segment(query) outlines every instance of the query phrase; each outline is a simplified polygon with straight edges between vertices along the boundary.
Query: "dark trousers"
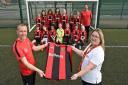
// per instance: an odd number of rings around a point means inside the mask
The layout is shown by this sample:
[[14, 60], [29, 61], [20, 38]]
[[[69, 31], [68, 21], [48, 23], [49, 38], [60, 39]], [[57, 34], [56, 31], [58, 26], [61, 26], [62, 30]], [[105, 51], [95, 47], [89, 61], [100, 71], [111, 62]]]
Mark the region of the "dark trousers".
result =
[[89, 83], [82, 80], [82, 85], [103, 85], [101, 83], [95, 84]]
[[35, 80], [36, 72], [32, 73], [32, 74], [27, 76], [23, 76], [21, 73], [21, 76], [23, 81], [23, 85], [35, 85]]
[[87, 41], [88, 43], [89, 35], [89, 30], [90, 26], [85, 26], [85, 30], [87, 33]]

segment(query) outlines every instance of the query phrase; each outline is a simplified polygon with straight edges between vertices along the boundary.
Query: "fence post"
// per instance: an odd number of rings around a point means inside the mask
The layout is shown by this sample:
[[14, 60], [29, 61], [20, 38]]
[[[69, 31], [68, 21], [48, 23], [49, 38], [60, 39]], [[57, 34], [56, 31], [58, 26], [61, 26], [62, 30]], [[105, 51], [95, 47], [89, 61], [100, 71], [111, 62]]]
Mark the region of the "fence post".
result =
[[65, 2], [65, 8], [67, 12], [67, 2]]
[[125, 4], [125, 0], [122, 0], [122, 7], [121, 12], [120, 19], [122, 19], [123, 12]]
[[100, 16], [101, 4], [102, 6], [102, 0], [99, 0], [98, 12], [97, 21], [97, 26], [96, 24], [97, 28], [99, 28], [99, 24]]
[[22, 6], [22, 2], [21, 1], [23, 0], [18, 0], [20, 13], [20, 17], [21, 23], [23, 23], [23, 19]]
[[55, 12], [57, 8], [57, 2], [56, 1], [54, 2], [55, 8]]

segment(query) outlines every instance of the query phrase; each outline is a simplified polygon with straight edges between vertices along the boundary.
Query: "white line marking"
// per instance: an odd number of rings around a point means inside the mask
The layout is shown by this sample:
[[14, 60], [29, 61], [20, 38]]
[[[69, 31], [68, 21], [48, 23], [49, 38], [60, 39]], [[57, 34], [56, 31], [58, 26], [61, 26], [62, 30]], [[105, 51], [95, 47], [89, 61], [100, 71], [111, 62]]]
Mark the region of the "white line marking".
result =
[[113, 48], [128, 48], [128, 46], [106, 46], [104, 47]]
[[13, 47], [10, 45], [0, 45], [0, 47]]
[[[104, 46], [107, 48], [128, 48], [128, 46]], [[12, 45], [0, 45], [0, 47], [12, 47]]]

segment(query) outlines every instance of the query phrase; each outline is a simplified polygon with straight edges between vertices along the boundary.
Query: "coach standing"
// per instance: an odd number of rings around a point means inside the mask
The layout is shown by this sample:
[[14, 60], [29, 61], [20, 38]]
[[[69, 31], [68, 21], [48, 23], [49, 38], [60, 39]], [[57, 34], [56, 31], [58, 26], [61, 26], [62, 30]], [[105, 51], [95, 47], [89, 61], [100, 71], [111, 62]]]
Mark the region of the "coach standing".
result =
[[82, 21], [82, 23], [85, 27], [85, 29], [87, 33], [87, 41], [88, 43], [89, 34], [89, 30], [92, 16], [92, 14], [91, 10], [88, 9], [88, 5], [86, 5], [85, 4], [84, 9], [81, 13]]
[[43, 48], [44, 48], [48, 45], [46, 44], [38, 46], [34, 46], [28, 38], [27, 35], [27, 26], [24, 24], [20, 24], [17, 26], [17, 30], [16, 30], [18, 37], [14, 43], [13, 47], [13, 51], [18, 61], [21, 75], [23, 82], [24, 85], [35, 85], [35, 80], [36, 72], [41, 76], [39, 77], [43, 77], [44, 76], [44, 72], [36, 67], [35, 66], [35, 60], [33, 55], [32, 50], [36, 51], [43, 50]]

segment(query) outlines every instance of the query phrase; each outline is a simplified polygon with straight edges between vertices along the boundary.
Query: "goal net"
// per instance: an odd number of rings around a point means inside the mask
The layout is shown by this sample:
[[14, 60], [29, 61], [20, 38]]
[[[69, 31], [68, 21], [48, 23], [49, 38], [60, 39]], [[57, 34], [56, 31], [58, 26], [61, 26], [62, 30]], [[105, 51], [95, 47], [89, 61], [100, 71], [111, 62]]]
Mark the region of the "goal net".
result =
[[35, 19], [38, 14], [41, 13], [41, 10], [44, 9], [47, 11], [50, 9], [54, 10], [53, 11], [57, 8], [61, 9], [60, 10], [65, 8], [67, 10], [67, 14], [70, 16], [71, 11], [73, 13], [75, 13], [75, 11], [79, 11], [80, 12], [84, 9], [84, 5], [87, 4], [89, 6], [89, 10], [93, 11], [92, 12], [93, 17], [92, 15], [91, 27], [92, 29], [96, 29], [97, 24], [97, 20], [98, 10], [99, 0], [25, 0], [26, 4], [27, 14], [27, 19], [29, 31], [30, 32], [34, 29], [36, 25], [35, 24]]

